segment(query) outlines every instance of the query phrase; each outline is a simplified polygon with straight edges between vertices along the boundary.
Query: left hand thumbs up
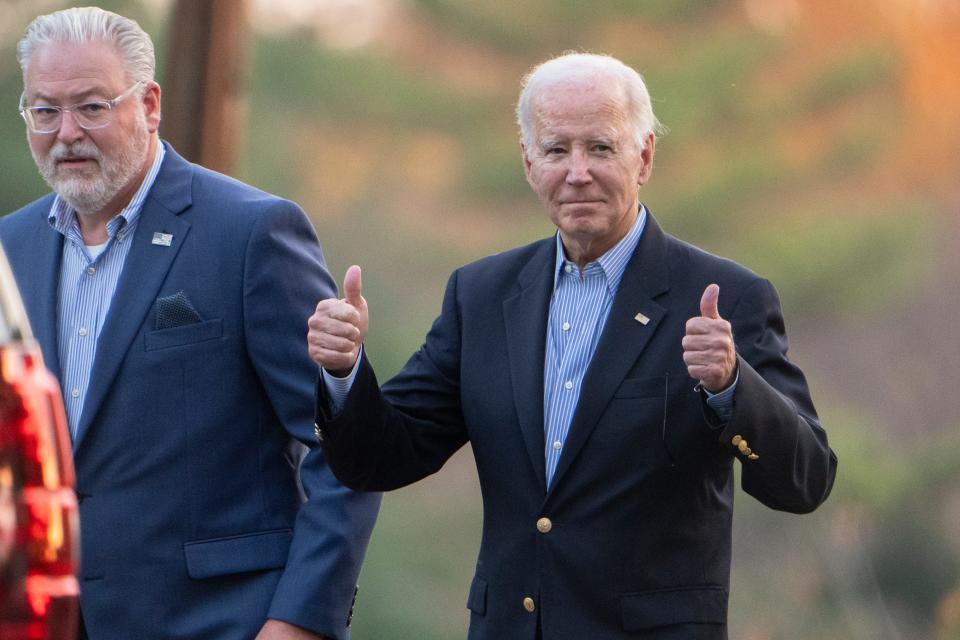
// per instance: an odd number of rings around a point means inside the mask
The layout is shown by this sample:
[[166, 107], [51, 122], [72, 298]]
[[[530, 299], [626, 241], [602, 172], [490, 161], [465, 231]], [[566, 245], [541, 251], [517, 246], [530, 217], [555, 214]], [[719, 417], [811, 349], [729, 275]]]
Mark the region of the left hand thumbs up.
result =
[[719, 292], [719, 286], [715, 284], [711, 284], [705, 289], [700, 302], [701, 316], [710, 319], [720, 319], [718, 308]]
[[705, 288], [700, 301], [700, 316], [690, 318], [686, 324], [686, 334], [682, 341], [684, 361], [691, 377], [699, 381], [709, 392], [716, 393], [722, 391], [732, 384], [735, 378], [736, 362], [736, 352], [730, 323], [720, 317], [718, 307], [720, 288], [715, 284], [710, 284]]

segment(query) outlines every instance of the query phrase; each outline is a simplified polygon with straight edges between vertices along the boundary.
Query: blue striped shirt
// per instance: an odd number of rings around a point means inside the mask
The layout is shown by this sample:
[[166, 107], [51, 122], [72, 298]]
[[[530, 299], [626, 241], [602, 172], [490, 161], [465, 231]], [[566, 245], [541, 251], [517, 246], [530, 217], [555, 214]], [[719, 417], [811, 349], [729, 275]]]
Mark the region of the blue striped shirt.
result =
[[550, 304], [547, 327], [544, 398], [546, 479], [549, 486], [564, 446], [571, 421], [579, 399], [582, 382], [601, 335], [626, 266], [636, 248], [646, 222], [646, 209], [641, 205], [637, 219], [628, 232], [617, 244], [596, 260], [586, 264], [581, 275], [578, 266], [566, 258], [559, 232], [556, 237], [557, 244], [554, 289]]
[[85, 246], [74, 209], [58, 196], [54, 200], [48, 219], [51, 226], [64, 236], [58, 295], [58, 352], [61, 369], [61, 381], [71, 438], [75, 437], [82, 411], [95, 355], [97, 343], [130, 248], [144, 202], [160, 168], [165, 152], [163, 145], [159, 143], [155, 157], [142, 183], [127, 206], [106, 224], [108, 239], [104, 247], [94, 255]]

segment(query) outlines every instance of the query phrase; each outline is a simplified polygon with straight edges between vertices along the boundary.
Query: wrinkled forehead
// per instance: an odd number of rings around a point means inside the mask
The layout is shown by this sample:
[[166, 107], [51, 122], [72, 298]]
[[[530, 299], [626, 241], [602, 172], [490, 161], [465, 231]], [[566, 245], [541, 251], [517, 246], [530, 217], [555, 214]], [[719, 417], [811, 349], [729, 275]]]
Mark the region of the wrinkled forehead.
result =
[[25, 94], [56, 92], [74, 93], [86, 90], [102, 90], [108, 92], [122, 91], [128, 83], [128, 74], [119, 51], [112, 44], [102, 41], [94, 41], [81, 43], [53, 41], [41, 45], [33, 52], [23, 77]]
[[628, 104], [627, 95], [621, 83], [612, 81], [608, 78], [575, 78], [554, 81], [541, 87], [532, 95], [531, 108], [535, 129], [541, 130], [567, 124], [574, 125], [593, 125], [599, 128], [620, 128], [628, 119]]
[[124, 59], [120, 50], [115, 44], [104, 40], [91, 40], [78, 42], [67, 40], [51, 40], [40, 44], [32, 51], [24, 73], [24, 80], [32, 76], [56, 73], [64, 74], [97, 71], [103, 74], [127, 74]]

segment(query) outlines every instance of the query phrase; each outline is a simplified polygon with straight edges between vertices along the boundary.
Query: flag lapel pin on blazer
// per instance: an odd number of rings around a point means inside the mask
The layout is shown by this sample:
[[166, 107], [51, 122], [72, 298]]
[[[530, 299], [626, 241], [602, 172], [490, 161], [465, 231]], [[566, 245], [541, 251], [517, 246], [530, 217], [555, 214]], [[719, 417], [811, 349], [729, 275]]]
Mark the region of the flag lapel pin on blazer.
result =
[[154, 232], [152, 239], [152, 244], [160, 246], [170, 247], [172, 243], [173, 235], [171, 234], [159, 232]]
[[650, 322], [650, 318], [642, 313], [638, 312], [634, 317], [636, 321], [645, 326]]

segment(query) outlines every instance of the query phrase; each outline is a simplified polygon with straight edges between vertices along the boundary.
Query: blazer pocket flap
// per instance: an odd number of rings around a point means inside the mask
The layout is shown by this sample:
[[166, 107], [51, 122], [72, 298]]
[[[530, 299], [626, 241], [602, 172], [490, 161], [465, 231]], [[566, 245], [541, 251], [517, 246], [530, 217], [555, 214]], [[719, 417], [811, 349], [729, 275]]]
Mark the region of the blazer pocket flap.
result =
[[145, 347], [147, 351], [183, 345], [220, 338], [223, 333], [221, 318], [165, 329], [150, 331], [145, 334]]
[[726, 588], [709, 586], [660, 590], [647, 592], [625, 594], [621, 595], [621, 608], [623, 628], [627, 631], [636, 631], [677, 624], [725, 624], [727, 620], [727, 608], [728, 596]]
[[184, 550], [188, 574], [191, 578], [200, 579], [224, 575], [253, 571], [283, 568], [286, 564], [289, 548], [293, 535], [291, 530], [287, 529], [231, 537], [197, 541], [184, 543]]
[[472, 582], [467, 602], [467, 608], [471, 611], [479, 615], [485, 615], [486, 606], [487, 584], [486, 580], [476, 575]]

